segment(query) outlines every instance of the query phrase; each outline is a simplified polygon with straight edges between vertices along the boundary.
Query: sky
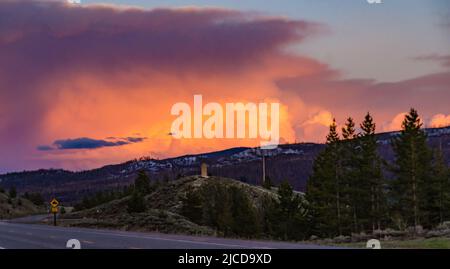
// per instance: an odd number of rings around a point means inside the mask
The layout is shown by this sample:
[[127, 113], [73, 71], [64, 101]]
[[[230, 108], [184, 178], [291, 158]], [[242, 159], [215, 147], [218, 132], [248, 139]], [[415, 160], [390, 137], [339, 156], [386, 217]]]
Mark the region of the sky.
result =
[[169, 133], [173, 117], [170, 113], [171, 106], [178, 102], [192, 103], [194, 94], [202, 94], [205, 102], [279, 102], [281, 106], [280, 126], [282, 142], [323, 142], [329, 125], [334, 117], [340, 126], [349, 115], [360, 121], [369, 110], [374, 117], [379, 132], [398, 130], [405, 112], [412, 107], [417, 108], [426, 127], [450, 126], [450, 2], [445, 0], [384, 0], [382, 4], [368, 4], [366, 0], [328, 0], [240, 1], [234, 0], [206, 1], [81, 0], [81, 4], [70, 4], [62, 0], [32, 1], [7, 0], [0, 2], [0, 173], [43, 168], [58, 168], [82, 170], [125, 161], [143, 156], [162, 158], [218, 150], [236, 146], [255, 146], [259, 143], [253, 139], [174, 139]]

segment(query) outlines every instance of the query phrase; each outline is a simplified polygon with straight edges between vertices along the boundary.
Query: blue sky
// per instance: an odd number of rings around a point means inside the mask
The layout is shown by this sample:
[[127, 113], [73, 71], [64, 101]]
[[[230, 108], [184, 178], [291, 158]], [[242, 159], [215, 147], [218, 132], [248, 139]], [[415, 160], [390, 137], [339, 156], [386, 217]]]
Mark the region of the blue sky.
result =
[[450, 54], [450, 1], [444, 0], [384, 0], [382, 4], [368, 4], [366, 0], [283, 0], [279, 1], [237, 0], [199, 0], [195, 1], [177, 0], [154, 1], [144, 0], [82, 0], [83, 4], [107, 3], [112, 4], [137, 6], [145, 8], [194, 6], [203, 7], [221, 7], [246, 11], [256, 11], [265, 14], [319, 22], [325, 24], [330, 31], [312, 39], [293, 49], [302, 54], [306, 54], [327, 63], [332, 67], [340, 71], [346, 78], [367, 78], [385, 82], [404, 80], [427, 74], [438, 72], [443, 68], [435, 62], [415, 61], [414, 57], [433, 54], [444, 55]]

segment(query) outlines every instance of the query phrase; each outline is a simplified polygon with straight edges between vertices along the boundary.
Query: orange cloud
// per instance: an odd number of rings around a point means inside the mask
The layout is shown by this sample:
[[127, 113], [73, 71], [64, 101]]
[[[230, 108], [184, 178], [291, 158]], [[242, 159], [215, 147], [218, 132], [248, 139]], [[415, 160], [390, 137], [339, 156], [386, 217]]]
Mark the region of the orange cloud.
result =
[[[170, 115], [170, 107], [177, 102], [192, 103], [194, 94], [202, 94], [205, 102], [217, 102], [223, 105], [228, 102], [281, 102], [280, 135], [285, 142], [304, 141], [323, 142], [333, 115], [342, 123], [347, 116], [361, 117], [370, 110], [378, 123], [385, 123], [383, 130], [400, 130], [403, 114], [397, 114], [413, 106], [430, 116], [435, 109], [449, 114], [448, 108], [450, 77], [448, 73], [435, 74], [396, 83], [380, 83], [370, 80], [341, 80], [339, 72], [312, 58], [287, 52], [285, 48], [293, 44], [299, 45], [304, 39], [321, 31], [321, 26], [307, 21], [268, 17], [224, 9], [121, 9], [111, 6], [72, 7], [54, 2], [39, 4], [28, 1], [2, 1], [0, 5], [0, 16], [3, 20], [0, 28], [0, 146], [2, 150], [1, 167], [8, 170], [60, 167], [74, 169], [84, 169], [127, 160], [146, 155], [163, 158], [177, 155], [217, 150], [237, 146], [258, 146], [260, 141], [251, 139], [191, 139], [175, 140], [168, 134], [174, 117]], [[93, 149], [42, 151], [35, 150], [38, 145], [50, 145], [55, 140], [87, 137], [97, 140], [103, 140], [110, 136], [129, 137], [136, 133], [148, 138], [139, 143]]]
[[450, 115], [438, 114], [434, 116], [433, 116], [430, 121], [430, 127], [434, 128], [445, 127], [450, 126]]
[[[112, 6], [70, 6], [55, 2], [9, 1], [0, 3], [0, 15], [5, 23], [0, 26], [0, 74], [3, 78], [0, 82], [0, 138], [2, 151], [7, 153], [9, 159], [2, 159], [2, 166], [14, 169], [47, 167], [88, 168], [146, 155], [164, 157], [213, 150], [240, 145], [257, 146], [260, 141], [248, 140], [207, 140], [203, 139], [174, 141], [168, 134], [172, 120], [170, 109], [175, 102], [192, 102], [193, 94], [202, 94], [206, 102], [262, 102], [275, 99], [281, 103], [281, 136], [284, 141], [294, 141], [296, 136], [291, 121], [296, 120], [288, 109], [291, 105], [282, 96], [274, 80], [287, 76], [310, 75], [320, 72], [325, 66], [310, 58], [289, 55], [283, 52], [284, 47], [294, 42], [299, 42], [317, 31], [318, 25], [304, 21], [266, 17], [224, 9], [123, 9]], [[37, 145], [49, 145], [56, 140], [86, 137], [99, 141], [111, 136], [122, 137], [132, 136], [133, 132], [149, 138], [142, 142], [106, 148], [52, 151], [36, 151]], [[30, 15], [38, 12], [41, 16]]]
[[392, 120], [383, 126], [382, 130], [386, 132], [394, 131], [398, 131], [402, 129], [402, 124], [407, 114], [406, 112], [402, 112], [402, 113], [397, 114]]
[[305, 141], [322, 142], [324, 138], [327, 134], [329, 130], [329, 127], [332, 123], [334, 118], [331, 112], [323, 110], [314, 114], [305, 121], [301, 123], [298, 129], [299, 137], [299, 141]]

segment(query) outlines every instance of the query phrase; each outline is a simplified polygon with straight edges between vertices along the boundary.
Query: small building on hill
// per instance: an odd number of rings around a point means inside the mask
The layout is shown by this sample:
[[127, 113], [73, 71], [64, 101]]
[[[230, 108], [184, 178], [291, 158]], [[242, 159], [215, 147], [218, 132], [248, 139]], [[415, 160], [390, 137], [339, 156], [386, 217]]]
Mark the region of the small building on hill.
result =
[[202, 162], [201, 165], [201, 177], [204, 178], [208, 178], [208, 173], [207, 169], [208, 165], [204, 162]]

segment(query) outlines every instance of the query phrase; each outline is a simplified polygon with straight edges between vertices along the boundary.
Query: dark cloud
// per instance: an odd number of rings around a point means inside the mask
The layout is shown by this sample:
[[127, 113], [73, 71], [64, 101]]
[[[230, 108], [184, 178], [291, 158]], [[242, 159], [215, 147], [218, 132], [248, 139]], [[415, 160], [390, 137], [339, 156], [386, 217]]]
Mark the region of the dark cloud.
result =
[[37, 146], [37, 150], [42, 151], [49, 151], [54, 149], [53, 147], [46, 145], [39, 145], [41, 146]]
[[147, 138], [145, 137], [128, 137], [124, 139], [128, 140], [126, 141], [133, 143], [142, 142]]
[[73, 149], [95, 149], [105, 147], [112, 147], [121, 146], [129, 144], [142, 142], [147, 138], [143, 137], [132, 137], [122, 138], [114, 141], [108, 140], [112, 138], [111, 137], [106, 140], [99, 139], [95, 139], [84, 137], [80, 138], [68, 139], [62, 139], [54, 141], [53, 146], [43, 145], [36, 147], [40, 151], [46, 151], [56, 149], [60, 150]]
[[185, 71], [218, 71], [223, 72], [225, 67], [232, 70], [254, 64], [261, 56], [295, 40], [300, 40], [317, 30], [317, 25], [305, 22], [276, 18], [265, 18], [230, 10], [220, 9], [156, 9], [152, 10], [124, 9], [103, 6], [77, 7], [55, 2], [39, 3], [27, 1], [7, 1], [0, 3], [0, 16], [2, 20], [0, 27], [0, 42], [2, 62], [14, 60], [12, 68], [30, 64], [38, 69], [38, 73], [43, 70], [48, 72], [87, 71], [108, 72], [125, 70], [130, 67], [140, 66], [156, 70]]
[[61, 140], [56, 140], [54, 143], [57, 149], [93, 149], [97, 148], [106, 147], [120, 146], [128, 144], [127, 142], [123, 141], [119, 141], [113, 142], [105, 140], [100, 140], [88, 138], [84, 137], [84, 138], [67, 139]]

